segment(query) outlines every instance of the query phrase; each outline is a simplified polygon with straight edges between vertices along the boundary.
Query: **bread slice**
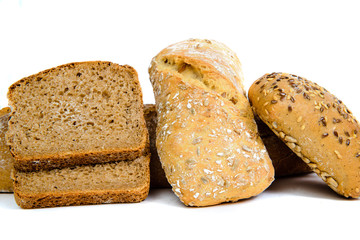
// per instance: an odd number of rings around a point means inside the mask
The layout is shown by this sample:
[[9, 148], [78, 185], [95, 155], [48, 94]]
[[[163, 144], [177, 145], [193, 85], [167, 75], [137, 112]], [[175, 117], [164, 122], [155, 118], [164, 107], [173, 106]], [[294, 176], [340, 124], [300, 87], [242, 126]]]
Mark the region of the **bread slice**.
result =
[[11, 111], [12, 110], [8, 107], [7, 107], [0, 110], [0, 192], [11, 192], [13, 191], [12, 182], [10, 178], [11, 171], [13, 167], [13, 162], [14, 160], [9, 148], [6, 144], [5, 137], [5, 133], [7, 132], [8, 126], [9, 115]]
[[94, 61], [65, 64], [22, 79], [12, 85], [8, 91], [9, 104], [13, 107], [7, 135], [7, 140], [15, 157], [15, 168], [22, 171], [33, 171], [68, 167], [77, 165], [102, 163], [137, 158], [141, 156], [147, 140], [147, 131], [143, 114], [142, 92], [136, 71], [131, 67], [126, 65], [122, 66], [109, 62]]
[[149, 165], [150, 155], [142, 156], [134, 160], [122, 161], [113, 163], [109, 163], [71, 167], [61, 169], [45, 170], [34, 172], [22, 172], [16, 171], [13, 176], [14, 182], [14, 193], [15, 199], [18, 205], [23, 208], [35, 208], [52, 207], [76, 205], [130, 202], [140, 202], [146, 198], [149, 190], [150, 178]]

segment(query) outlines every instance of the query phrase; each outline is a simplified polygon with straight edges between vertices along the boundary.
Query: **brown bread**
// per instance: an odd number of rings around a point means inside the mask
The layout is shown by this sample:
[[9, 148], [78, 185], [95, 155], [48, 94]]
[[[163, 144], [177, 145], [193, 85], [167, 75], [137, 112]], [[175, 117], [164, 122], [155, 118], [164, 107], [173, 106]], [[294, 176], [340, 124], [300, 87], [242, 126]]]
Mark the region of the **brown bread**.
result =
[[7, 140], [15, 159], [15, 168], [22, 171], [30, 171], [68, 167], [83, 164], [92, 164], [134, 159], [140, 156], [145, 148], [145, 144], [147, 140], [147, 132], [143, 115], [142, 94], [136, 71], [130, 66], [122, 66], [109, 62], [94, 61], [65, 64], [22, 79], [12, 85], [8, 91], [9, 104], [13, 107], [7, 135]]
[[8, 123], [9, 117], [11, 110], [9, 107], [7, 107], [0, 110], [0, 192], [12, 192], [13, 190], [12, 182], [10, 178], [10, 175], [13, 168], [13, 163], [14, 159], [11, 153], [9, 148], [6, 144], [5, 135], [8, 129]]
[[113, 163], [108, 163], [70, 167], [61, 169], [45, 170], [34, 172], [22, 172], [16, 171], [13, 176], [14, 182], [14, 193], [15, 199], [18, 205], [23, 208], [35, 208], [54, 207], [76, 205], [114, 203], [119, 203], [126, 202], [126, 203], [143, 201], [147, 196], [150, 184], [150, 177], [149, 166], [150, 156], [146, 155], [133, 160], [121, 161]]

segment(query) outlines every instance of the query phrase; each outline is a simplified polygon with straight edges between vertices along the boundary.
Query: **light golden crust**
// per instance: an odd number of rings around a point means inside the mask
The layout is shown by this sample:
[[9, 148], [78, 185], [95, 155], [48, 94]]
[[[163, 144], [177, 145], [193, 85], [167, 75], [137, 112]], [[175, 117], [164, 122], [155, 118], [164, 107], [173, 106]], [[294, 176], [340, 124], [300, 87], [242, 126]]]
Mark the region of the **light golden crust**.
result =
[[0, 192], [12, 192], [13, 190], [12, 182], [10, 178], [11, 170], [12, 172], [14, 158], [13, 157], [8, 146], [6, 145], [5, 134], [7, 132], [8, 126], [8, 122], [11, 109], [8, 107], [0, 109]]
[[278, 136], [315, 172], [335, 191], [339, 194], [348, 197], [356, 198], [360, 196], [360, 148], [359, 133], [360, 129], [357, 121], [343, 103], [325, 89], [317, 84], [295, 75], [283, 73], [273, 73], [271, 74], [266, 74], [253, 83], [249, 91], [249, 98], [252, 104], [254, 110], [259, 116], [274, 132]]
[[239, 61], [234, 53], [225, 46], [214, 41], [193, 39], [172, 45], [160, 52], [152, 61], [149, 69], [150, 77], [154, 90], [158, 116], [157, 137], [156, 145], [161, 162], [168, 180], [174, 192], [186, 206], [207, 206], [227, 202], [231, 202], [257, 195], [266, 189], [273, 182], [274, 170], [265, 148], [258, 134], [251, 110], [243, 90]]

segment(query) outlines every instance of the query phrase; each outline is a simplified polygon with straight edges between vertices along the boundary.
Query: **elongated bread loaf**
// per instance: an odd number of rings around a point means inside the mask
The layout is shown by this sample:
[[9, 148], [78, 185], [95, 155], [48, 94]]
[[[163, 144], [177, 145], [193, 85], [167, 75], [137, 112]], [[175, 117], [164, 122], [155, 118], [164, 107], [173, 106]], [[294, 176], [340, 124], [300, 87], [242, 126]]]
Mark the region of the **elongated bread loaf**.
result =
[[173, 191], [186, 206], [207, 206], [251, 197], [261, 193], [270, 185], [274, 178], [274, 170], [266, 150], [258, 134], [257, 129], [249, 103], [245, 95], [242, 84], [243, 79], [240, 62], [235, 54], [224, 45], [215, 41], [193, 39], [174, 44], [164, 49], [152, 60], [149, 70], [150, 78], [154, 91], [158, 116], [157, 137], [156, 143], [159, 156], [167, 178], [172, 187]]
[[295, 75], [284, 73], [273, 73], [271, 74], [266, 74], [253, 83], [249, 91], [249, 98], [255, 111], [258, 115], [273, 131], [278, 136], [316, 173], [335, 191], [339, 194], [348, 197], [356, 198], [360, 196], [360, 143], [359, 138], [360, 128], [357, 121], [351, 113], [341, 101], [322, 87], [304, 78]]
[[0, 192], [12, 192], [13, 190], [13, 186], [11, 178], [10, 180], [10, 175], [13, 167], [13, 163], [14, 159], [11, 153], [9, 148], [6, 144], [5, 135], [8, 129], [8, 123], [9, 117], [11, 110], [9, 107], [6, 107], [0, 110]]
[[[272, 161], [273, 166], [275, 170], [275, 177], [285, 177], [308, 173], [312, 172], [308, 165], [301, 160], [287, 145], [280, 140], [264, 122], [256, 115], [255, 120], [258, 127], [258, 131]], [[150, 169], [151, 171], [151, 187], [170, 187], [170, 186], [166, 178], [159, 159], [156, 147], [156, 137], [157, 115], [156, 109], [154, 104], [144, 104], [144, 114], [149, 134], [151, 157]]]
[[142, 155], [148, 138], [143, 112], [142, 93], [136, 70], [129, 66], [121, 66], [112, 62], [95, 61], [87, 62], [70, 63], [46, 70], [22, 79], [10, 86], [8, 94], [9, 105], [13, 107], [7, 135], [7, 140], [15, 159], [15, 168], [21, 171], [32, 171], [68, 167], [83, 164], [92, 164], [134, 159]]

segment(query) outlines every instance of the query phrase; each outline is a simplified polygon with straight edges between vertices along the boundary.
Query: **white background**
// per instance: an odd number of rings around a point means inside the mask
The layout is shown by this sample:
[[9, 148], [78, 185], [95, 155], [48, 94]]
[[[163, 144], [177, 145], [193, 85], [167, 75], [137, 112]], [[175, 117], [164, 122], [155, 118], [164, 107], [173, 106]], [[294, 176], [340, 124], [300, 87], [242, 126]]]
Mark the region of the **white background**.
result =
[[[279, 71], [300, 75], [318, 83], [341, 99], [359, 120], [360, 114], [359, 96], [360, 36], [360, 8], [355, 1], [229, 1], [225, 0], [217, 1], [159, 1], [155, 0], [143, 1], [9, 1], [0, 0], [0, 106], [7, 106], [6, 92], [9, 85], [21, 78], [58, 65], [74, 61], [105, 60], [132, 66], [138, 71], [145, 103], [153, 103], [154, 99], [147, 71], [151, 59], [162, 49], [170, 44], [190, 38], [207, 38], [223, 42], [236, 52], [242, 63], [245, 76], [246, 91], [254, 80], [268, 72]], [[293, 178], [277, 179], [265, 192], [254, 198], [235, 203], [203, 208], [189, 208], [182, 205], [170, 189], [151, 190], [149, 196], [144, 202], [136, 204], [120, 204], [29, 210], [22, 210], [15, 204], [12, 194], [0, 194], [0, 228], [2, 233], [7, 232], [12, 234], [12, 238], [81, 238], [136, 238], [178, 239], [211, 238], [252, 239], [268, 238], [272, 239], [339, 238], [358, 238], [360, 200], [347, 200], [338, 196], [314, 175]]]

